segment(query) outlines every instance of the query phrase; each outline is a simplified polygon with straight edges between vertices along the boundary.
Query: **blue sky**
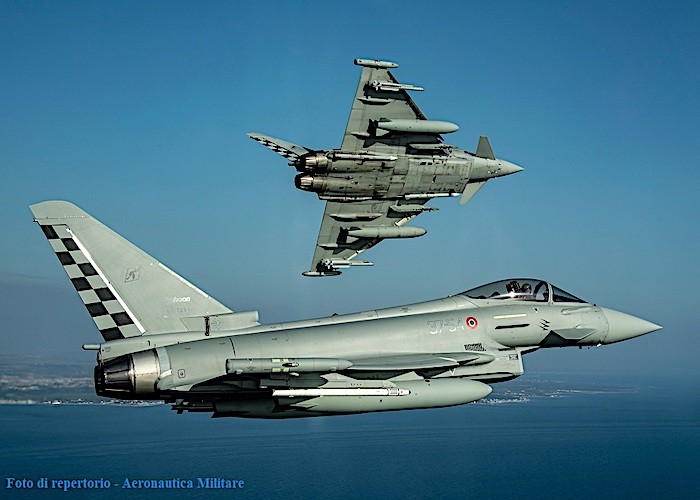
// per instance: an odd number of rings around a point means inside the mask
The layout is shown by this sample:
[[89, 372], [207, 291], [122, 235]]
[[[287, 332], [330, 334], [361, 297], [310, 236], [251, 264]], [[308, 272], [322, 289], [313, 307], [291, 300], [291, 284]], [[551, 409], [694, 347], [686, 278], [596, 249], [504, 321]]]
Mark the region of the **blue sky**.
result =
[[[0, 163], [4, 235], [0, 241], [0, 311], [4, 322], [0, 350], [8, 353], [51, 352], [73, 357], [80, 344], [97, 340], [97, 334], [26, 207], [31, 203], [55, 198], [71, 200], [235, 310], [259, 309], [264, 322], [370, 309], [435, 298], [512, 276], [542, 277], [590, 301], [637, 315], [665, 326], [663, 331], [626, 343], [588, 351], [563, 350], [535, 353], [526, 360], [526, 368], [543, 371], [568, 369], [584, 373], [662, 370], [679, 374], [698, 374], [695, 288], [700, 281], [698, 203], [699, 164], [696, 149], [700, 110], [697, 92], [700, 63], [699, 8], [696, 2], [408, 2], [4, 2], [0, 4]], [[376, 267], [352, 269], [335, 279], [304, 279], [300, 273], [308, 268], [324, 204], [313, 195], [293, 189], [293, 170], [280, 158], [246, 137], [245, 131], [259, 131], [317, 149], [339, 146], [359, 74], [354, 57], [389, 59], [401, 65], [394, 73], [402, 81], [426, 87], [414, 97], [428, 117], [456, 122], [461, 127], [448, 141], [473, 150], [479, 135], [488, 135], [496, 155], [524, 166], [524, 172], [491, 182], [464, 208], [453, 199], [436, 201], [441, 212], [421, 216], [417, 223], [428, 230], [428, 236], [407, 242], [386, 242], [366, 254]]]

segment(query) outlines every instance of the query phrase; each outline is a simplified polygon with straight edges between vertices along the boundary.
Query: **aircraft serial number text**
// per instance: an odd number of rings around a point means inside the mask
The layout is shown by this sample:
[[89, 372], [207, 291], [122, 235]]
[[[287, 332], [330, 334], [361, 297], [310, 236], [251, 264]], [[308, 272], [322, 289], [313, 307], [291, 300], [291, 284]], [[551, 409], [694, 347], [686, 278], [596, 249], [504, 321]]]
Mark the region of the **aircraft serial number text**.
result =
[[427, 322], [428, 332], [433, 335], [445, 332], [452, 333], [459, 331], [465, 331], [466, 328], [463, 320], [452, 318], [447, 318], [442, 320], [433, 320]]

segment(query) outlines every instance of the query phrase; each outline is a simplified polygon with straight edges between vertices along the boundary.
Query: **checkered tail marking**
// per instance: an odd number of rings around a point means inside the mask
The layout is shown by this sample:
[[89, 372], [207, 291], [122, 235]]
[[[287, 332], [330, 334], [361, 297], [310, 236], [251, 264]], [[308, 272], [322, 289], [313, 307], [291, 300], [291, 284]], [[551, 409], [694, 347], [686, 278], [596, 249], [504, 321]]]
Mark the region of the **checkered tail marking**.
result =
[[39, 225], [51, 245], [59, 260], [100, 332], [105, 341], [137, 336], [143, 333], [139, 325], [128, 311], [122, 300], [116, 296], [116, 292], [105, 281], [102, 274], [96, 264], [90, 260], [81, 248], [80, 244], [66, 225]]
[[262, 144], [273, 151], [291, 161], [295, 161], [299, 159], [299, 155], [265, 138], [257, 136], [251, 136], [252, 139]]

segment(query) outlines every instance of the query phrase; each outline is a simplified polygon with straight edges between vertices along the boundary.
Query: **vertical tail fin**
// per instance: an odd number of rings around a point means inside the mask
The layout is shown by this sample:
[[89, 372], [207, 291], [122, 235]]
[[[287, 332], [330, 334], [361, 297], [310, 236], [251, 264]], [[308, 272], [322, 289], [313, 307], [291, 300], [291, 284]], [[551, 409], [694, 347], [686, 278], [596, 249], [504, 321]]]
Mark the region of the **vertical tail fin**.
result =
[[296, 162], [299, 158], [312, 152], [312, 150], [296, 144], [269, 136], [253, 132], [249, 132], [247, 135], [252, 139], [260, 143], [280, 155], [286, 158], [292, 162]]
[[93, 320], [106, 341], [129, 337], [188, 331], [182, 320], [187, 318], [229, 313], [230, 309], [221, 304], [73, 204], [63, 201], [46, 201], [30, 206], [34, 219], [40, 226]]

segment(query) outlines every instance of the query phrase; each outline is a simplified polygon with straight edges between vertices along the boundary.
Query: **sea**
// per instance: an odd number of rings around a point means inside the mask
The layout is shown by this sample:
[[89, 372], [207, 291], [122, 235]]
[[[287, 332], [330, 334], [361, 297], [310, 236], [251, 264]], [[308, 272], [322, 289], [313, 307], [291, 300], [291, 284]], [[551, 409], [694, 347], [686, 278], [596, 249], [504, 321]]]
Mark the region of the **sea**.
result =
[[449, 408], [284, 420], [211, 419], [207, 414], [176, 414], [166, 405], [141, 406], [98, 404], [0, 404], [0, 497], [17, 498], [104, 496], [114, 498], [288, 498], [317, 499], [340, 498], [539, 498], [700, 498], [700, 397], [695, 380], [621, 380], [617, 377], [584, 378], [535, 375], [495, 387], [507, 387], [483, 402]]

